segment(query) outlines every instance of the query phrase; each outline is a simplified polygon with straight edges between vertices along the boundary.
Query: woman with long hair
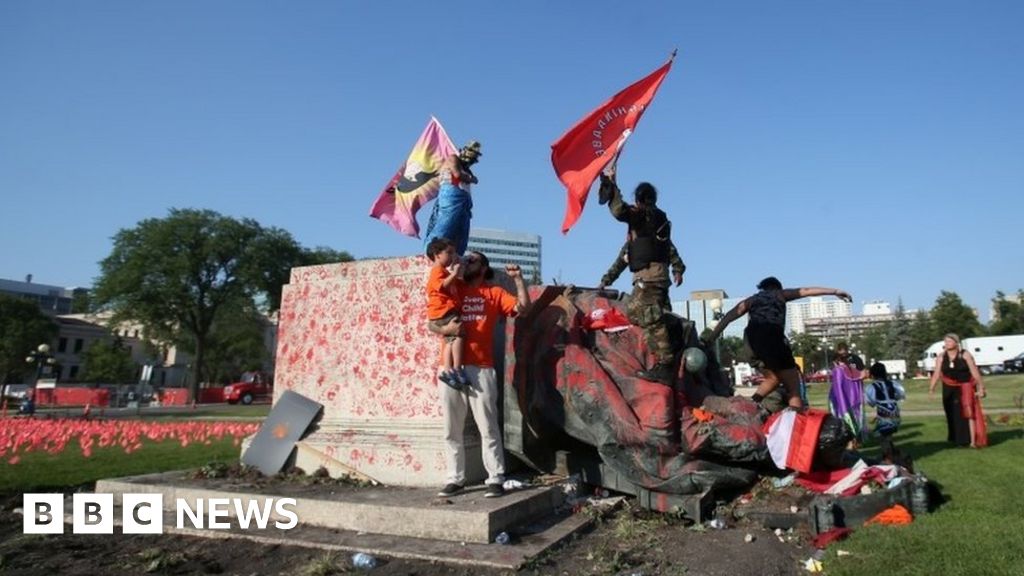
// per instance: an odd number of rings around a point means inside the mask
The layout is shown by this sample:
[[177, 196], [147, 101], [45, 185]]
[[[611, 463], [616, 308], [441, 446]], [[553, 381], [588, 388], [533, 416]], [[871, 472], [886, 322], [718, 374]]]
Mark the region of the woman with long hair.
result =
[[983, 379], [971, 353], [962, 349], [959, 336], [953, 333], [949, 333], [944, 336], [943, 352], [936, 358], [936, 365], [931, 377], [929, 392], [933, 396], [939, 379], [943, 381], [942, 400], [947, 422], [948, 441], [959, 446], [968, 446], [975, 448], [987, 446], [987, 429], [981, 407], [980, 398], [984, 398], [986, 394]]

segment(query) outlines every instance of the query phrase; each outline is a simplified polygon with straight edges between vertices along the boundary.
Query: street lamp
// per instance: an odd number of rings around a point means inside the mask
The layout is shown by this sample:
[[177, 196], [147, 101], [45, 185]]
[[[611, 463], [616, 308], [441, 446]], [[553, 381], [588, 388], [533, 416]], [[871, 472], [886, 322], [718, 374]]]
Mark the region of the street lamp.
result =
[[827, 370], [829, 369], [828, 346], [828, 341], [823, 339], [818, 347], [818, 349], [823, 351], [824, 355], [824, 369]]
[[55, 358], [50, 352], [50, 345], [43, 343], [38, 346], [35, 350], [30, 352], [26, 358], [26, 363], [31, 364], [36, 363], [36, 376], [33, 384], [31, 397], [27, 403], [27, 405], [23, 405], [22, 411], [29, 414], [35, 413], [34, 412], [38, 384], [43, 374], [44, 366], [53, 366], [55, 363]]
[[[723, 302], [721, 298], [716, 297], [711, 299], [709, 303], [712, 310], [712, 323], [709, 327], [713, 330], [716, 328], [723, 316], [722, 312]], [[719, 339], [715, 339], [715, 355], [716, 359], [719, 358]]]

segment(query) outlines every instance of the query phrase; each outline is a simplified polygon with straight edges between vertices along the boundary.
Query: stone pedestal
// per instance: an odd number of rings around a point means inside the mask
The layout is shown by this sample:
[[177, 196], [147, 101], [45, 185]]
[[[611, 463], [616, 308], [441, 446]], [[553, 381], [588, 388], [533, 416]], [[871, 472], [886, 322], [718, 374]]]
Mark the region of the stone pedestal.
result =
[[[426, 330], [425, 285], [430, 263], [423, 255], [296, 268], [284, 289], [280, 314], [275, 381], [275, 399], [288, 389], [324, 404], [324, 414], [315, 431], [303, 443], [322, 454], [323, 464], [340, 463], [382, 483], [412, 486], [441, 486], [445, 480], [443, 425], [436, 373], [440, 358], [440, 338]], [[467, 480], [484, 479], [478, 436], [468, 417], [467, 439]], [[308, 450], [302, 463], [310, 467]]]

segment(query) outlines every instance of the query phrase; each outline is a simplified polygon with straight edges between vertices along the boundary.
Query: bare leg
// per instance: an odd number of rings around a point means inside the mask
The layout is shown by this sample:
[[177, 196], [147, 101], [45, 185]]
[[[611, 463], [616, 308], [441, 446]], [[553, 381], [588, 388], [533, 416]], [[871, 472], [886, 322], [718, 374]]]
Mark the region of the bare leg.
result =
[[764, 374], [764, 378], [754, 393], [760, 397], [766, 396], [776, 389], [780, 381], [778, 376], [772, 371], [767, 369], [761, 370]]
[[789, 396], [788, 401], [788, 405], [793, 408], [799, 409], [803, 409], [804, 405], [800, 395], [799, 387], [800, 383], [800, 376], [798, 368], [788, 368], [779, 372], [779, 375]]
[[450, 346], [451, 352], [451, 358], [453, 365], [453, 367], [457, 369], [462, 368], [463, 364], [462, 355], [463, 357], [463, 338], [460, 336], [455, 338], [450, 342], [445, 343]]
[[442, 359], [445, 372], [450, 372], [453, 368], [453, 349], [452, 342], [450, 342], [446, 339], [443, 339], [442, 350]]
[[968, 419], [969, 427], [970, 441], [970, 445], [973, 449], [977, 447], [976, 428], [976, 423], [973, 417]]

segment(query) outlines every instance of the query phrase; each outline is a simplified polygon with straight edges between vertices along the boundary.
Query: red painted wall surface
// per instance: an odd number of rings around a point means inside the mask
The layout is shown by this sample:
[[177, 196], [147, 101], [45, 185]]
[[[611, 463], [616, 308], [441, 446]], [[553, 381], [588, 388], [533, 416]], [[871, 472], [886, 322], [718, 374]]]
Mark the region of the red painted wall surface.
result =
[[[323, 404], [325, 424], [312, 438], [332, 457], [360, 469], [373, 466], [412, 471], [444, 469], [440, 451], [426, 458], [411, 445], [418, 431], [405, 432], [422, 424], [425, 431], [440, 423], [441, 416], [436, 371], [439, 358], [439, 338], [426, 330], [425, 285], [430, 263], [422, 255], [298, 268], [293, 269], [290, 284], [284, 287], [280, 312], [274, 395], [276, 399], [288, 389]], [[355, 440], [369, 433], [375, 437], [373, 441]]]

